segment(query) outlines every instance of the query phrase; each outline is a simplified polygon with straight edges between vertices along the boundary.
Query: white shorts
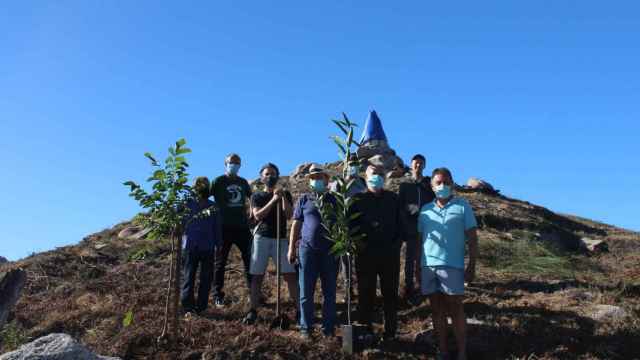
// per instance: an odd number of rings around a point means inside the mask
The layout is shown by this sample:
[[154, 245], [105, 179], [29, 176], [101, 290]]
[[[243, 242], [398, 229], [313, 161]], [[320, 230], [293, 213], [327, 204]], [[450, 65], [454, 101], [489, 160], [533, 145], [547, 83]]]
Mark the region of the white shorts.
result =
[[[269, 258], [271, 257], [275, 263], [276, 260], [277, 239], [256, 235], [254, 235], [251, 253], [250, 274], [255, 275], [264, 275], [268, 265]], [[295, 269], [294, 264], [290, 264], [287, 257], [289, 241], [285, 239], [280, 239], [280, 270], [281, 274], [294, 273]]]
[[448, 295], [464, 295], [464, 271], [465, 270], [446, 266], [423, 266], [421, 272], [421, 290], [423, 295], [430, 295], [438, 292]]

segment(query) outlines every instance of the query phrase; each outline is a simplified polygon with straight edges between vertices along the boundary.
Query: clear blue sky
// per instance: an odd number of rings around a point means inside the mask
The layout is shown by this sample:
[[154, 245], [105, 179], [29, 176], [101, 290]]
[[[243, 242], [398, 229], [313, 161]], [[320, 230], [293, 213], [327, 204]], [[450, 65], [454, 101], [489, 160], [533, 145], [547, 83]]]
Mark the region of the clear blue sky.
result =
[[506, 195], [540, 204], [558, 212], [571, 213], [639, 231], [640, 134], [640, 3], [636, 1], [471, 1], [450, 3], [417, 1], [315, 2], [217, 1], [213, 2], [101, 1], [6, 2], [0, 15], [0, 107], [2, 170], [0, 194], [2, 201], [0, 255], [13, 259], [80, 241], [83, 237], [127, 219], [139, 210], [121, 183], [129, 179], [144, 181], [149, 170], [144, 151], [163, 156], [169, 144], [184, 136], [194, 151], [190, 158], [194, 175], [216, 176], [222, 172], [224, 155], [234, 150], [243, 156], [242, 176], [254, 178], [261, 163], [275, 161], [286, 174], [303, 161], [335, 161], [335, 148], [327, 137], [335, 132], [330, 120], [345, 111], [361, 125], [370, 109], [378, 110], [391, 144], [405, 160], [418, 151], [428, 156], [428, 169], [443, 165], [450, 167], [459, 183], [474, 175], [489, 180]]

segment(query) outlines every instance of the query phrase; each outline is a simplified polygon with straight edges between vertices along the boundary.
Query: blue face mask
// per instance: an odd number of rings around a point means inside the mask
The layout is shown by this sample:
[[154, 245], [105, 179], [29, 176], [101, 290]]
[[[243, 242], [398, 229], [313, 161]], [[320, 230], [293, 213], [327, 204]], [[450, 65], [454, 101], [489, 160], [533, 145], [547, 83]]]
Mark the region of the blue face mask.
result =
[[237, 174], [239, 170], [241, 165], [239, 164], [232, 163], [228, 163], [227, 165], [226, 163], [226, 171], [228, 174], [235, 175]]
[[435, 190], [436, 197], [440, 199], [445, 199], [451, 196], [451, 186], [443, 184], [439, 184], [441, 185], [436, 186], [434, 190]]
[[311, 179], [310, 182], [310, 186], [314, 192], [324, 192], [326, 189], [326, 184], [324, 180], [318, 179]]
[[367, 185], [371, 188], [375, 190], [377, 190], [381, 189], [384, 185], [384, 179], [381, 175], [375, 174], [373, 175], [367, 179]]

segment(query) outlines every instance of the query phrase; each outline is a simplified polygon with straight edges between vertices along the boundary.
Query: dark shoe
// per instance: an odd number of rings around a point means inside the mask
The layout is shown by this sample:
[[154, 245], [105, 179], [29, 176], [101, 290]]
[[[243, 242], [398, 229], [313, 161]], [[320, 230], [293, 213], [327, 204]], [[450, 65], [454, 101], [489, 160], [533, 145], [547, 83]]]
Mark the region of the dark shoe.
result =
[[214, 301], [214, 303], [217, 308], [221, 308], [225, 307], [226, 303], [225, 304], [224, 298], [220, 297], [216, 297]]
[[203, 308], [196, 308], [195, 310], [195, 314], [199, 316], [200, 316], [206, 312], [207, 308], [205, 307]]
[[322, 330], [322, 336], [326, 338], [334, 338], [335, 336], [335, 332], [333, 330], [329, 331], [325, 330]]
[[384, 334], [383, 337], [383, 341], [386, 343], [392, 342], [396, 340], [396, 335], [394, 334]]
[[188, 314], [192, 314], [196, 312], [196, 311], [195, 307], [183, 307], [182, 310], [182, 314], [186, 316]]
[[402, 298], [407, 301], [412, 298], [415, 294], [416, 292], [414, 288], [412, 287], [405, 287], [402, 294]]
[[243, 323], [249, 325], [254, 325], [257, 320], [257, 314], [256, 310], [253, 309], [249, 311], [243, 320]]

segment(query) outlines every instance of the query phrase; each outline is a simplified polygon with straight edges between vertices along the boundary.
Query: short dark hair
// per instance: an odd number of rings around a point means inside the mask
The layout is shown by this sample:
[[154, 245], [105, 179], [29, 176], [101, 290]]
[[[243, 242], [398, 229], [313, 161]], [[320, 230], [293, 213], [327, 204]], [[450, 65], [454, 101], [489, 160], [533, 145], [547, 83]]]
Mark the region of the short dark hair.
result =
[[412, 157], [411, 161], [417, 160], [421, 160], [422, 162], [426, 164], [426, 158], [421, 154], [417, 154]]
[[225, 162], [229, 161], [234, 158], [238, 158], [236, 159], [241, 160], [240, 156], [236, 153], [229, 153], [225, 158]]
[[431, 178], [433, 179], [435, 176], [436, 175], [441, 174], [439, 175], [447, 176], [453, 183], [453, 179], [451, 171], [448, 168], [444, 167], [440, 167], [433, 170]]
[[261, 168], [259, 174], [262, 175], [263, 171], [268, 168], [272, 168], [276, 172], [276, 176], [279, 177], [280, 173], [278, 167], [274, 164], [269, 162], [269, 163], [264, 164]]

